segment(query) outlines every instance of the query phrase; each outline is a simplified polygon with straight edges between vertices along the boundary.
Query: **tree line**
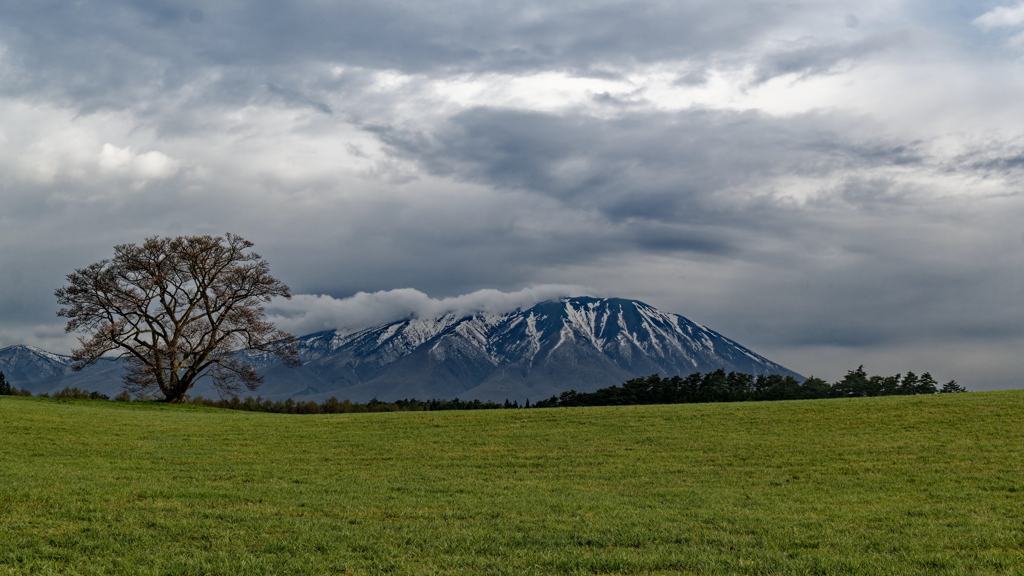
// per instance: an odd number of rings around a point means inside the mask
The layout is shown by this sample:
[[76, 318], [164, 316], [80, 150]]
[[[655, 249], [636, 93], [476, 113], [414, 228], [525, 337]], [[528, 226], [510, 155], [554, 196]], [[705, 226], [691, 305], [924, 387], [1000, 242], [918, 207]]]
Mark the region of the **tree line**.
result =
[[754, 375], [736, 372], [727, 373], [722, 369], [711, 372], [663, 378], [658, 375], [631, 379], [620, 386], [612, 386], [588, 393], [571, 390], [535, 403], [534, 407], [605, 406], [616, 405], [700, 403], [718, 402], [791, 400], [967, 392], [953, 379], [940, 387], [930, 373], [925, 372], [919, 376], [912, 372], [890, 376], [869, 376], [861, 366], [854, 370], [850, 370], [842, 380], [831, 384], [822, 379], [812, 376], [801, 382], [794, 377], [775, 374]]
[[[831, 384], [813, 376], [801, 382], [794, 377], [771, 374], [756, 375], [722, 370], [663, 378], [658, 374], [632, 379], [624, 383], [590, 392], [566, 391], [531, 404], [528, 398], [522, 406], [516, 401], [500, 403], [490, 401], [449, 399], [408, 399], [386, 402], [375, 399], [362, 403], [332, 397], [323, 401], [270, 400], [252, 396], [211, 399], [200, 396], [186, 398], [186, 402], [217, 408], [258, 412], [297, 414], [326, 414], [372, 412], [463, 410], [694, 403], [815, 399], [967, 392], [965, 388], [951, 380], [940, 387], [930, 373], [925, 372], [919, 376], [912, 372], [890, 376], [868, 375], [861, 366], [848, 372], [843, 379]], [[107, 395], [67, 386], [62, 390], [51, 394], [43, 393], [40, 397], [110, 400]], [[31, 392], [12, 387], [0, 371], [0, 395], [32, 396]], [[126, 390], [115, 396], [114, 401], [131, 401], [132, 397]]]

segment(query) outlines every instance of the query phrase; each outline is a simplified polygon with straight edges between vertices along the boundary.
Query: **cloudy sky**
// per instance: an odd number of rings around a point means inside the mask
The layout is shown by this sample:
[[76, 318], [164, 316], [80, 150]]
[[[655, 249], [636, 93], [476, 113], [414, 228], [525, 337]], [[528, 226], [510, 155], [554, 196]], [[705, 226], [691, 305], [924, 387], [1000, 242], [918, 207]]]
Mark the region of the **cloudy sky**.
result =
[[0, 346], [27, 343], [64, 353], [71, 349], [52, 294], [68, 272], [111, 255], [113, 246], [155, 235], [236, 233], [250, 240], [298, 297], [273, 310], [282, 327], [300, 333], [452, 308], [498, 310], [564, 294], [629, 297], [696, 320], [803, 374], [835, 379], [862, 363], [872, 374], [927, 370], [975, 389], [1023, 387], [1024, 366], [1024, 5], [1014, 0], [766, 0], [564, 1], [500, 0], [332, 1], [13, 0], [0, 4]]

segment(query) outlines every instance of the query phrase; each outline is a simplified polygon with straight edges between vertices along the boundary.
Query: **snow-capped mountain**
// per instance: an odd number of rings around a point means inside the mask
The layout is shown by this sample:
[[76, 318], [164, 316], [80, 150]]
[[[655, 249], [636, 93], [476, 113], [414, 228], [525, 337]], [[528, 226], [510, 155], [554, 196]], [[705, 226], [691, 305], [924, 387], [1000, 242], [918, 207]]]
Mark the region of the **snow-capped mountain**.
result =
[[[356, 401], [408, 399], [451, 398], [490, 400], [538, 400], [566, 390], [589, 391], [617, 384], [637, 376], [686, 374], [720, 369], [756, 374], [773, 373], [801, 377], [796, 373], [757, 354], [714, 331], [678, 315], [666, 313], [633, 299], [578, 297], [540, 303], [528, 309], [505, 313], [408, 319], [355, 332], [324, 331], [299, 338], [302, 367], [290, 370], [271, 355], [251, 355], [250, 360], [266, 377], [259, 393], [266, 398], [326, 399], [331, 396]], [[57, 370], [60, 387], [70, 384], [114, 394], [121, 384], [108, 367], [70, 374], [70, 357], [49, 354], [50, 365], [35, 359], [40, 373]], [[0, 368], [17, 387], [21, 376], [35, 369], [21, 363], [8, 374], [6, 359], [14, 346], [0, 351]], [[103, 372], [113, 381], [102, 387], [91, 377], [92, 387], [68, 381], [94, 375], [89, 372]], [[209, 389], [197, 386], [191, 393], [211, 396]], [[37, 378], [41, 386], [48, 383], [46, 378]], [[32, 355], [23, 350], [18, 353], [26, 358]], [[31, 348], [32, 354], [48, 354]]]
[[70, 372], [73, 362], [70, 356], [54, 354], [32, 346], [10, 346], [0, 350], [0, 372], [5, 373], [5, 378], [9, 381], [31, 385], [61, 377]]
[[0, 371], [13, 386], [22, 389], [27, 389], [35, 393], [56, 391], [66, 386], [71, 386], [99, 391], [113, 390], [115, 394], [120, 388], [121, 365], [113, 360], [103, 360], [79, 372], [72, 371], [72, 366], [76, 363], [70, 356], [52, 353], [32, 346], [18, 345], [0, 349]]
[[686, 374], [720, 369], [757, 374], [769, 373], [802, 376], [757, 354], [714, 331], [678, 315], [666, 313], [636, 300], [581, 297], [539, 303], [531, 308], [498, 315], [450, 316], [408, 319], [353, 333], [326, 331], [302, 337], [300, 351], [305, 366], [292, 370], [273, 362], [262, 368], [266, 378], [262, 392], [275, 396], [289, 389], [304, 397], [319, 399], [335, 396], [354, 400], [414, 398], [454, 398], [490, 400], [545, 398], [565, 390], [590, 391], [617, 384], [636, 376]]

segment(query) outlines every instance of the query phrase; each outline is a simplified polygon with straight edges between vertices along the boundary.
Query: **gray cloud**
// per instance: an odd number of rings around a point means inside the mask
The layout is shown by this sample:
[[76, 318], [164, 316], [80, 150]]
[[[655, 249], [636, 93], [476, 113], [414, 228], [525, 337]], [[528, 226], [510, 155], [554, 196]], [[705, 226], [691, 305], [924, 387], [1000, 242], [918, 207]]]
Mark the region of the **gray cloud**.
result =
[[[820, 178], [843, 172], [926, 163], [917, 142], [892, 142], [875, 137], [859, 137], [853, 121], [818, 113], [782, 119], [751, 112], [697, 110], [674, 113], [626, 113], [608, 121], [577, 113], [563, 115], [477, 107], [460, 113], [429, 134], [409, 133], [377, 126], [382, 139], [398, 152], [420, 162], [428, 171], [506, 189], [522, 190], [549, 196], [572, 206], [596, 209], [613, 222], [634, 219], [696, 225], [750, 224], [764, 216], [756, 207], [765, 205], [752, 199], [755, 187], [782, 175]], [[878, 199], [878, 194], [856, 193], [868, 189], [861, 185], [842, 192], [850, 202]], [[721, 244], [706, 238], [704, 244], [715, 251]], [[739, 191], [727, 200], [721, 196], [726, 191]]]
[[1024, 175], [1024, 148], [1014, 141], [994, 141], [971, 149], [950, 160], [946, 168], [949, 173], [955, 173], [972, 172], [983, 178], [1001, 178], [1019, 182]]
[[[878, 53], [883, 52], [908, 43], [911, 37], [907, 31], [900, 31], [875, 35], [853, 42], [842, 44], [817, 44], [778, 52], [765, 56], [758, 66], [755, 82], [762, 83], [777, 77], [792, 74], [803, 77], [833, 73], [840, 65], [856, 63]], [[848, 27], [857, 28], [857, 19], [853, 17], [854, 26], [849, 25], [851, 21], [849, 15], [846, 20]]]
[[642, 63], [708, 58], [717, 51], [742, 49], [797, 8], [751, 1], [725, 6], [712, 2], [624, 2], [582, 5], [521, 1], [496, 4], [469, 2], [276, 2], [204, 3], [199, 21], [189, 16], [194, 9], [176, 2], [121, 1], [62, 4], [17, 4], [0, 7], [0, 37], [7, 49], [2, 91], [7, 94], [41, 94], [88, 111], [145, 107], [163, 99], [162, 95], [189, 87], [200, 90], [204, 98], [222, 97], [232, 104], [258, 96], [263, 86], [293, 86], [287, 79], [298, 68], [303, 84], [329, 82], [329, 76], [318, 64], [429, 74], [560, 71], [594, 77], [617, 76], [616, 69]]

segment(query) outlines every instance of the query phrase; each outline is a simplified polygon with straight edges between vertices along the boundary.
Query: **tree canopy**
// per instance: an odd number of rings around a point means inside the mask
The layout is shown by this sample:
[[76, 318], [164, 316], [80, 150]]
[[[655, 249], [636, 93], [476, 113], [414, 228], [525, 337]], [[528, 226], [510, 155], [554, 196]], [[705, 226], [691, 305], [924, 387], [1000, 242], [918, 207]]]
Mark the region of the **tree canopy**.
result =
[[160, 392], [168, 402], [183, 402], [187, 392], [201, 377], [210, 376], [214, 388], [223, 394], [234, 394], [244, 389], [255, 390], [263, 379], [245, 357], [254, 353], [276, 354], [289, 366], [299, 365], [293, 337], [264, 320], [264, 304], [275, 297], [291, 298], [289, 287], [269, 274], [269, 265], [260, 255], [248, 250], [254, 244], [230, 232], [223, 237], [206, 236], [150, 237], [142, 244], [115, 245], [113, 258], [81, 268], [66, 277], [68, 284], [54, 292], [62, 307], [57, 315], [69, 318], [65, 331], [88, 333], [79, 339], [82, 347], [72, 352], [78, 370], [111, 352], [127, 359], [128, 368], [124, 380], [125, 390], [137, 394]]

